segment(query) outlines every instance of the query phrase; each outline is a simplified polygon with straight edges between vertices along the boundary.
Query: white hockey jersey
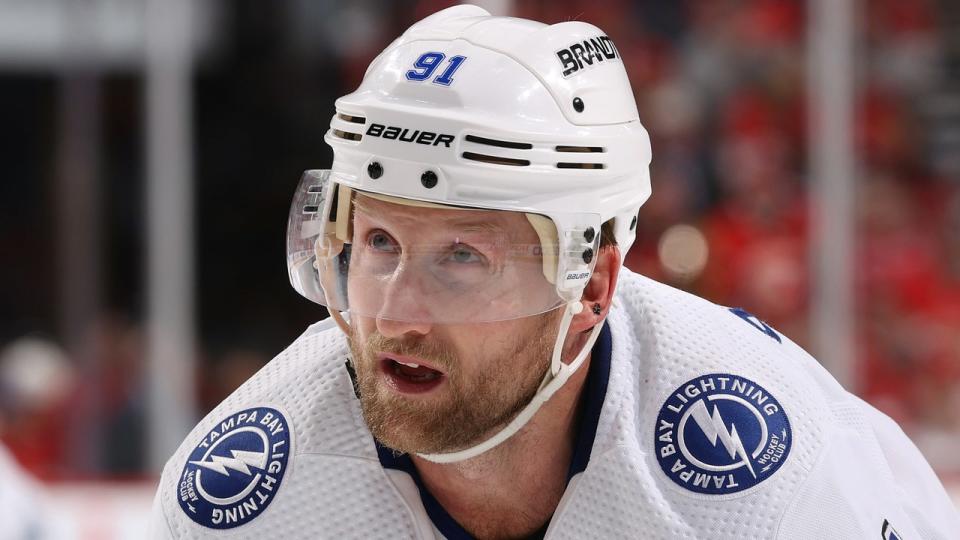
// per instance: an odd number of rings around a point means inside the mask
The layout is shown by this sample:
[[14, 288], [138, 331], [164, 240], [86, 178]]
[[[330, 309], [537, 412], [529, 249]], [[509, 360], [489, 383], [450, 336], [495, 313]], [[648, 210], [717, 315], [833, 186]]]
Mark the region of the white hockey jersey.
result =
[[[606, 328], [593, 350], [578, 438], [566, 490], [544, 534], [547, 539], [632, 538], [680, 539], [838, 539], [869, 538], [946, 540], [960, 537], [960, 518], [933, 471], [895, 423], [843, 389], [815, 360], [788, 339], [744, 311], [720, 306], [623, 270]], [[346, 365], [349, 348], [339, 328], [319, 322], [203, 419], [166, 464], [156, 497], [151, 532], [153, 538], [417, 539], [469, 537], [421, 486], [409, 459], [379, 448], [365, 426]]]

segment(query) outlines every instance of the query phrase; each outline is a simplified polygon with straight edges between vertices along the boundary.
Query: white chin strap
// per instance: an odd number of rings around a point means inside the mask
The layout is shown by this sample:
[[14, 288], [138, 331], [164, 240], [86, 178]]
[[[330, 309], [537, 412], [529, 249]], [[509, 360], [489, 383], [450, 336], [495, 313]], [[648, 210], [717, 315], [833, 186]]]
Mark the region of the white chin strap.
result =
[[570, 364], [564, 364], [561, 359], [565, 338], [573, 316], [583, 310], [583, 304], [579, 301], [567, 303], [555, 343], [552, 356], [551, 368], [545, 375], [537, 392], [529, 403], [501, 430], [483, 442], [463, 450], [447, 453], [417, 454], [419, 457], [435, 463], [454, 463], [478, 456], [502, 443], [522, 429], [552, 395], [564, 385], [583, 363], [591, 350], [602, 329], [603, 321], [599, 322], [592, 330], [587, 341], [574, 359]]

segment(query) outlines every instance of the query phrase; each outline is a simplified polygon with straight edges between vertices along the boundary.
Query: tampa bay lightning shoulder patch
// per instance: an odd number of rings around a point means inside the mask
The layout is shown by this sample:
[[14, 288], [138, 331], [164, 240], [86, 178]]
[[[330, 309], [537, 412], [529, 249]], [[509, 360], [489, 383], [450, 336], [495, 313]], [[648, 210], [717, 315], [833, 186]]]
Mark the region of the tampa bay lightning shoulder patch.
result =
[[787, 459], [792, 443], [792, 432], [786, 412], [774, 396], [761, 386], [746, 378], [728, 374], [708, 374], [694, 378], [677, 388], [664, 402], [656, 419], [655, 440], [656, 458], [665, 474], [680, 487], [699, 494], [718, 495], [732, 494], [751, 488], [773, 475]]
[[278, 491], [287, 467], [291, 438], [290, 427], [282, 414], [276, 408], [256, 407], [233, 413], [214, 426], [201, 440], [190, 455], [177, 482], [177, 497], [181, 508], [194, 522], [212, 529], [229, 529], [248, 523], [262, 513], [272, 501]]

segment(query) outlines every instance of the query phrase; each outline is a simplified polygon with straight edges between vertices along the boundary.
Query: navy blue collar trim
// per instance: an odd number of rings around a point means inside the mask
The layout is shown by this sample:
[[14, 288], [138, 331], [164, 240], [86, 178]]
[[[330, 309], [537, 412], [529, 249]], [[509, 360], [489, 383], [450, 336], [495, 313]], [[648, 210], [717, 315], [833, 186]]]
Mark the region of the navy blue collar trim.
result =
[[[605, 398], [610, 372], [612, 341], [609, 325], [605, 323], [591, 353], [590, 370], [584, 385], [583, 404], [578, 421], [577, 435], [574, 446], [574, 451], [567, 477], [567, 483], [575, 475], [584, 471], [589, 461], [601, 411]], [[422, 502], [428, 515], [438, 530], [449, 540], [473, 540], [472, 536], [458, 523], [453, 519], [428, 490], [419, 475], [411, 458], [406, 454], [397, 454], [392, 450], [375, 441], [379, 460], [384, 468], [403, 471], [410, 475], [418, 488]]]
[[611, 366], [612, 338], [609, 325], [605, 322], [596, 342], [592, 348], [590, 370], [584, 385], [583, 402], [571, 464], [567, 476], [567, 483], [574, 476], [584, 471], [589, 461], [608, 384]]
[[452, 518], [428, 490], [418, 473], [414, 464], [408, 454], [397, 455], [390, 449], [375, 441], [379, 459], [384, 468], [404, 471], [413, 479], [418, 489], [422, 502], [429, 517], [438, 530], [449, 540], [473, 540], [472, 536], [458, 523]]

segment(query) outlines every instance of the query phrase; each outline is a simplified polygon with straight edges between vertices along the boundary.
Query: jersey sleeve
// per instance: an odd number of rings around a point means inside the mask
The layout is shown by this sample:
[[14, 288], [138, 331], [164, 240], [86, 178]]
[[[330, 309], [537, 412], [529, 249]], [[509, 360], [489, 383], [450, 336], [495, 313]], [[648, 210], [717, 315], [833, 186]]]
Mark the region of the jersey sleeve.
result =
[[870, 538], [944, 540], [952, 539], [960, 527], [957, 512], [942, 485], [920, 452], [893, 421], [860, 399], [852, 396], [842, 404], [834, 406], [834, 413], [838, 420], [827, 436], [829, 443], [801, 486], [781, 521], [778, 535], [779, 539], [824, 538]]
[[947, 538], [960, 533], [960, 515], [939, 479], [920, 451], [893, 420], [865, 402], [860, 401], [866, 417], [875, 434], [898, 489], [901, 502], [919, 530], [922, 538]]
[[153, 503], [150, 518], [147, 527], [147, 537], [151, 540], [165, 540], [173, 538], [163, 508], [161, 501], [163, 482], [161, 481], [158, 487]]

